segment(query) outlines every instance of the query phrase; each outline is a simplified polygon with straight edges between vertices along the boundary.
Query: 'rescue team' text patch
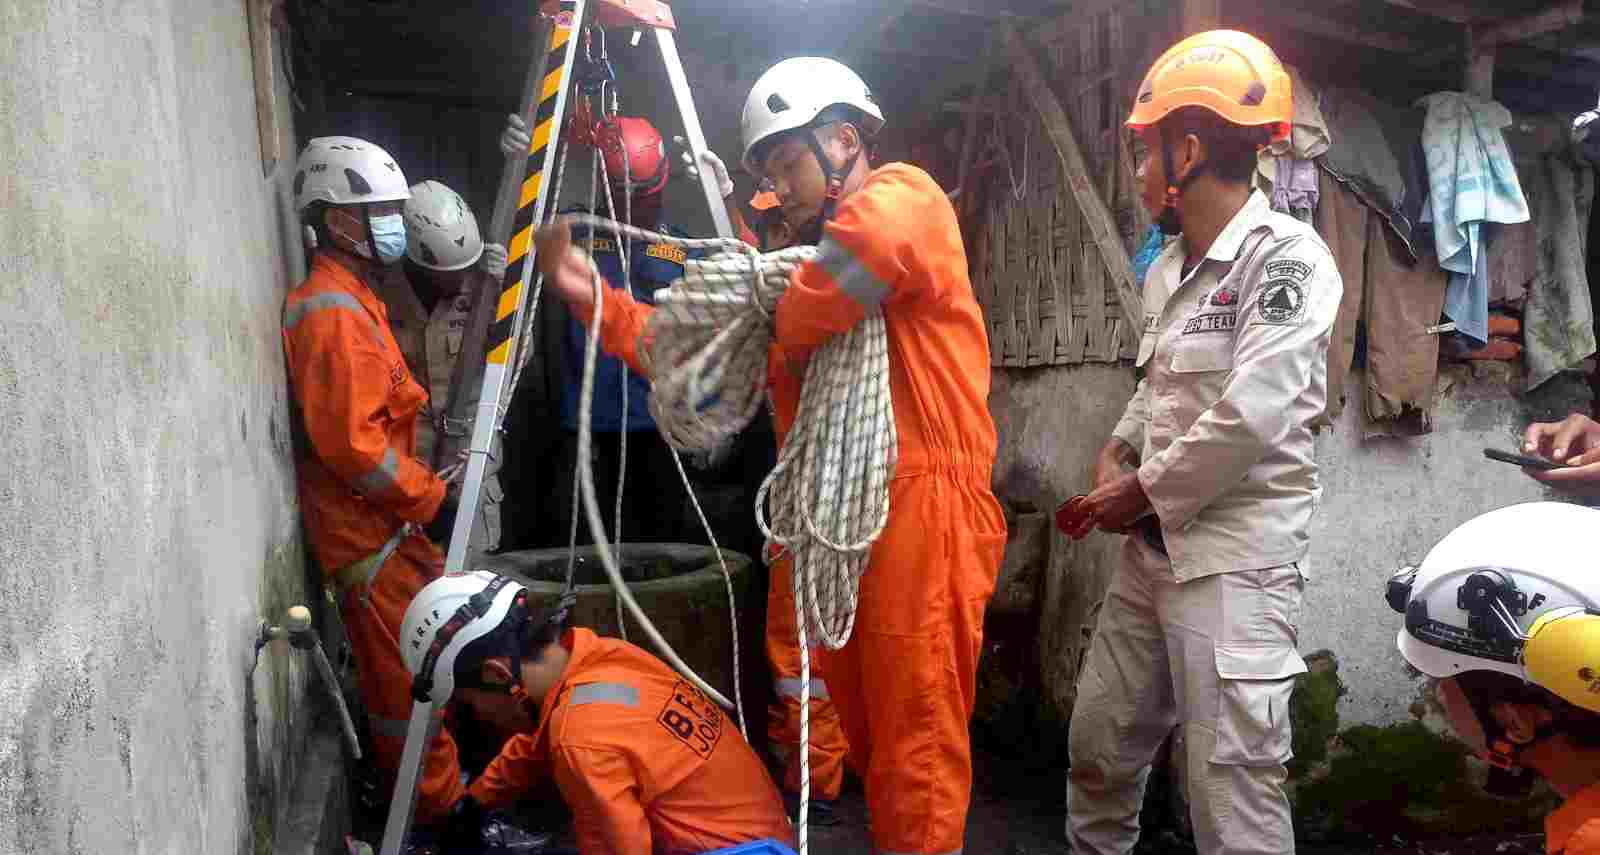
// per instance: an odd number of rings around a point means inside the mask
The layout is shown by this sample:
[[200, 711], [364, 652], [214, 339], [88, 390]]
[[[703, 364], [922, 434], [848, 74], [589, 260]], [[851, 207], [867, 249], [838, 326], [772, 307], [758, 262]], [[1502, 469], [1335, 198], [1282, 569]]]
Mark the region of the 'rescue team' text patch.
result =
[[1237, 312], [1218, 312], [1199, 315], [1189, 318], [1181, 334], [1186, 335], [1205, 333], [1230, 332], [1235, 328], [1237, 321]]

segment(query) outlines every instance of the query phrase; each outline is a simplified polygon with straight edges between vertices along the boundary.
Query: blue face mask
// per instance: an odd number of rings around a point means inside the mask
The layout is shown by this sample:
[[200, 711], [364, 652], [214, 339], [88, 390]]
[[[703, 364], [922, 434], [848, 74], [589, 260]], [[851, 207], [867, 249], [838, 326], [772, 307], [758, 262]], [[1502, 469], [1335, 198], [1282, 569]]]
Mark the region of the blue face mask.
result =
[[405, 255], [407, 243], [405, 223], [402, 214], [369, 217], [369, 227], [373, 243], [379, 255], [378, 261], [384, 264], [393, 264]]

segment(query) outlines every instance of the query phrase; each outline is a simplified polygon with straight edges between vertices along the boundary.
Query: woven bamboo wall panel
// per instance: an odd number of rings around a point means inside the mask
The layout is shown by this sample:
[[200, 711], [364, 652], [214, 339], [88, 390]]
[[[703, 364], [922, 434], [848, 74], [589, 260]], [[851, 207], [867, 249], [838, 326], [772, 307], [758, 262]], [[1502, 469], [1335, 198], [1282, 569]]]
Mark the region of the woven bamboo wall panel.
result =
[[[974, 284], [989, 326], [992, 365], [1018, 367], [1118, 361], [1136, 355], [1137, 331], [1128, 329], [1100, 252], [1062, 175], [1058, 157], [1020, 81], [1011, 78], [988, 105], [996, 114], [990, 153], [1000, 164], [989, 170], [973, 264]], [[1124, 232], [1133, 234], [1131, 177], [1119, 154], [1124, 59], [1121, 17], [1115, 12], [1098, 15], [1081, 27], [1053, 36], [1039, 56], [1074, 127], [1098, 184]]]

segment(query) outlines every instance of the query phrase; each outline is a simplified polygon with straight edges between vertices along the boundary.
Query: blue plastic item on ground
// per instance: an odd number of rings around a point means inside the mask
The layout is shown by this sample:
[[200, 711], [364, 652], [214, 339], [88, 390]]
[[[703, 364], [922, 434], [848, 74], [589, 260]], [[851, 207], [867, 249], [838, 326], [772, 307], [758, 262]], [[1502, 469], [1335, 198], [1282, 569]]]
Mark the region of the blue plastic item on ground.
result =
[[773, 840], [768, 839], [739, 845], [735, 847], [716, 850], [704, 855], [796, 855], [795, 851], [783, 844]]

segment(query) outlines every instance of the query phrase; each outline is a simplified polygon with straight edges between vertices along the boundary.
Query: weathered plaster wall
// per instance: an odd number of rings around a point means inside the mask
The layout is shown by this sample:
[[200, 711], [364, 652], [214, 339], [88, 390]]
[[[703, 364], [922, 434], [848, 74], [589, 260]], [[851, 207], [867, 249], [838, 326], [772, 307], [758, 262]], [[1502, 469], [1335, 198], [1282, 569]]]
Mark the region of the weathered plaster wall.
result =
[[1007, 510], [1011, 537], [991, 608], [1020, 616], [1036, 608], [1039, 624], [1037, 653], [1043, 692], [1064, 715], [1070, 712], [1077, 669], [1093, 618], [1092, 612], [1116, 566], [1122, 538], [1098, 533], [1076, 544], [1055, 530], [1052, 517], [1055, 506], [1068, 497], [1092, 489], [1094, 459], [1115, 425], [1135, 387], [1132, 368], [1113, 365], [1082, 365], [1029, 369], [995, 369], [990, 403], [1001, 441], [994, 477], [995, 493]]
[[[1348, 407], [1333, 432], [1324, 432], [1316, 445], [1325, 495], [1312, 531], [1312, 550], [1301, 641], [1302, 650], [1331, 649], [1340, 661], [1340, 675], [1349, 690], [1339, 709], [1344, 724], [1385, 724], [1410, 718], [1409, 707], [1418, 697], [1418, 683], [1394, 648], [1401, 619], [1382, 599], [1386, 581], [1400, 566], [1421, 561], [1433, 544], [1455, 527], [1477, 515], [1509, 504], [1560, 498], [1512, 466], [1485, 460], [1482, 448], [1519, 449], [1521, 433], [1530, 421], [1562, 418], [1572, 409], [1587, 409], [1588, 392], [1580, 380], [1560, 376], [1525, 399], [1512, 398], [1509, 365], [1479, 366], [1477, 378], [1465, 366], [1446, 369], [1446, 388], [1435, 413], [1435, 432], [1422, 438], [1362, 441], [1358, 407]], [[1352, 376], [1349, 388], [1360, 389], [1360, 374]]]
[[281, 117], [286, 158], [263, 180], [245, 4], [15, 0], [0, 5], [0, 400], [0, 757], [0, 851], [51, 853], [264, 851], [310, 718], [305, 662], [274, 645], [251, 670], [257, 618], [311, 600], [299, 541], [285, 381], [278, 335], [281, 298], [303, 267], [286, 188], [295, 148], [286, 112]]

